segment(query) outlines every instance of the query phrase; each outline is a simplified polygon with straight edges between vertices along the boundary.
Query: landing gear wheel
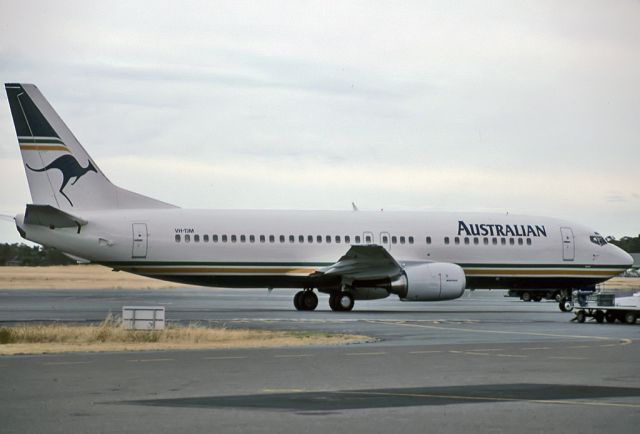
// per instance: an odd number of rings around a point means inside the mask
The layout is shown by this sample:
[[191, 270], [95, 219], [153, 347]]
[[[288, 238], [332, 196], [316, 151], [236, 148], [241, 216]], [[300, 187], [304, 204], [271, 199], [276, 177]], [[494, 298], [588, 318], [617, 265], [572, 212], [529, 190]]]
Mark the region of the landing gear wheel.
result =
[[604, 318], [605, 319], [607, 323], [613, 323], [616, 321], [616, 317], [614, 313], [610, 312], [606, 312]]
[[342, 291], [335, 298], [335, 304], [340, 311], [351, 311], [354, 306], [354, 299], [351, 293]]
[[576, 313], [576, 318], [577, 322], [582, 323], [584, 323], [586, 319], [586, 316], [584, 311], [581, 310]]
[[304, 291], [300, 291], [296, 293], [293, 300], [294, 306], [296, 309], [297, 310], [304, 310], [302, 305], [302, 301], [301, 300], [304, 295]]
[[573, 303], [570, 301], [572, 300], [562, 299], [559, 303], [559, 307], [562, 312], [569, 312], [573, 310]]
[[533, 296], [532, 298], [534, 302], [540, 302], [542, 299], [543, 298], [539, 295], [535, 295], [537, 296]]
[[339, 296], [339, 293], [331, 293], [329, 299], [329, 304], [330, 308], [334, 311], [339, 311], [341, 310], [337, 300]]
[[300, 291], [295, 294], [293, 302], [296, 309], [300, 311], [309, 311], [313, 310], [317, 307], [318, 303], [318, 299], [316, 294], [311, 290], [305, 291]]
[[532, 298], [530, 293], [528, 292], [523, 292], [521, 295], [521, 297], [522, 301], [529, 302], [530, 302]]
[[595, 319], [598, 323], [603, 323], [605, 316], [604, 312], [600, 310], [597, 310], [593, 315]]
[[636, 323], [637, 317], [635, 313], [633, 312], [628, 312], [624, 314], [624, 322], [627, 324], [634, 324]]

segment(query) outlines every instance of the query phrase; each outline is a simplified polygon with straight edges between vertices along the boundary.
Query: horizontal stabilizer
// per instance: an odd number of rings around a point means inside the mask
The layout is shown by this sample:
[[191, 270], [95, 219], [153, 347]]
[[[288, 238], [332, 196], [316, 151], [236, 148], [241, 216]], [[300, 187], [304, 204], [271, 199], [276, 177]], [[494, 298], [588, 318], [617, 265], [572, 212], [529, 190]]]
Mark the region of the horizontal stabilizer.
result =
[[43, 205], [27, 204], [24, 221], [27, 224], [61, 228], [68, 227], [79, 227], [87, 224], [87, 220], [81, 218], [68, 213], [49, 205]]

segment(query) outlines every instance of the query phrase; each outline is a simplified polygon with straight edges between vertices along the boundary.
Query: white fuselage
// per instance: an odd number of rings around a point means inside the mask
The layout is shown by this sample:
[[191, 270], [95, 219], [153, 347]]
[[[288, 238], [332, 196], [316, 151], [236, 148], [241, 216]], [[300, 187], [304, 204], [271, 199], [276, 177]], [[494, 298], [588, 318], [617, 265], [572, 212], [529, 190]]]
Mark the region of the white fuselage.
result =
[[630, 256], [611, 244], [595, 244], [590, 238], [598, 233], [586, 227], [566, 221], [544, 217], [475, 213], [379, 212], [351, 211], [186, 210], [177, 208], [156, 210], [101, 210], [81, 213], [90, 222], [78, 232], [75, 228], [53, 229], [21, 224], [29, 240], [58, 248], [74, 255], [118, 269], [165, 279], [215, 286], [246, 287], [304, 287], [306, 277], [315, 271], [336, 262], [353, 245], [381, 244], [400, 264], [443, 262], [458, 264], [464, 269], [468, 288], [557, 287], [579, 287], [603, 281], [628, 268]]

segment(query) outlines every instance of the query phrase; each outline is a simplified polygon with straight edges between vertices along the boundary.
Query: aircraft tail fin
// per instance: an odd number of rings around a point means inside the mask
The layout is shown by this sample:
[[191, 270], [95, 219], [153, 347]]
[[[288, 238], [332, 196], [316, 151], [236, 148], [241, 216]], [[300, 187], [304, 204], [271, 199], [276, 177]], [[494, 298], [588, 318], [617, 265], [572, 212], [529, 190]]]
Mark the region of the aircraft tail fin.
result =
[[41, 205], [50, 205], [61, 210], [80, 209], [115, 209], [171, 208], [175, 206], [123, 189], [112, 184], [91, 158], [73, 134], [44, 97], [35, 85], [29, 84], [6, 83], [5, 86], [31, 194], [33, 203]]

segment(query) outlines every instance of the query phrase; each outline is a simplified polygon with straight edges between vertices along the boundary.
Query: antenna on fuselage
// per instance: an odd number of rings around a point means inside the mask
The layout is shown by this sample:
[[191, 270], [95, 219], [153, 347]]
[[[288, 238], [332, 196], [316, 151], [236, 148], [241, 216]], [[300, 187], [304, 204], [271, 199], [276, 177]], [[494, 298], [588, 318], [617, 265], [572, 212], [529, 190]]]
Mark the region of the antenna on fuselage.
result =
[[352, 205], [353, 211], [359, 211], [359, 209], [355, 203], [356, 202], [352, 202]]

